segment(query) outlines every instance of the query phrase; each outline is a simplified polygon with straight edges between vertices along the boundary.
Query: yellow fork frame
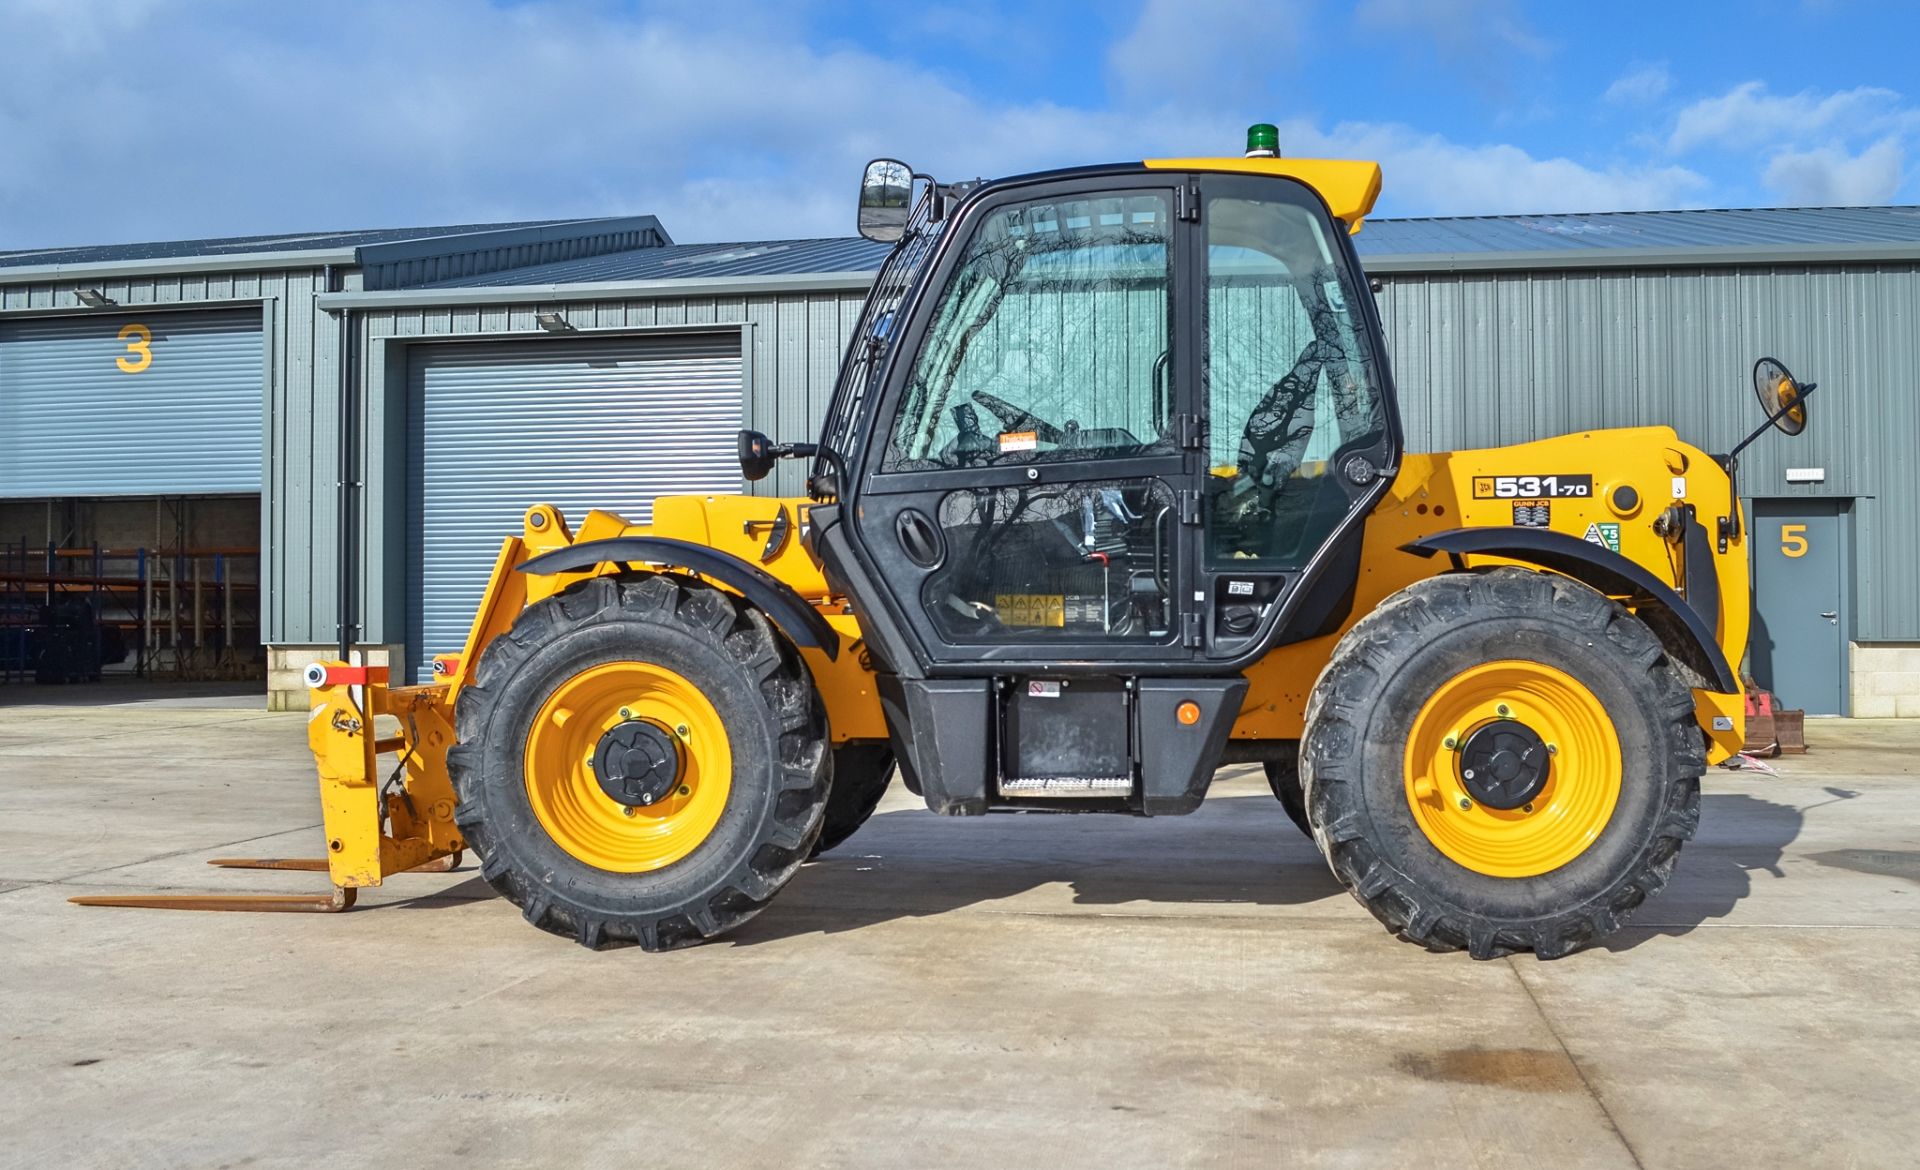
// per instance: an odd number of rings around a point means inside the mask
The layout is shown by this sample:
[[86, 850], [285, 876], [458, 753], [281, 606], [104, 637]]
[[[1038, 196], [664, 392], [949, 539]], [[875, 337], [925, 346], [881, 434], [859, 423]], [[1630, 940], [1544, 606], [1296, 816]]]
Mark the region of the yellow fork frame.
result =
[[[453, 820], [454, 797], [446, 767], [446, 753], [454, 740], [448, 684], [392, 688], [385, 685], [385, 668], [360, 668], [337, 662], [321, 662], [311, 672], [325, 681], [313, 687], [307, 737], [317, 765], [327, 846], [327, 868], [335, 887], [379, 886], [386, 875], [413, 869], [463, 850], [464, 843]], [[394, 716], [402, 724], [399, 736], [378, 739], [375, 722], [382, 715]], [[397, 783], [387, 784], [378, 756], [397, 752], [399, 760], [389, 773]]]

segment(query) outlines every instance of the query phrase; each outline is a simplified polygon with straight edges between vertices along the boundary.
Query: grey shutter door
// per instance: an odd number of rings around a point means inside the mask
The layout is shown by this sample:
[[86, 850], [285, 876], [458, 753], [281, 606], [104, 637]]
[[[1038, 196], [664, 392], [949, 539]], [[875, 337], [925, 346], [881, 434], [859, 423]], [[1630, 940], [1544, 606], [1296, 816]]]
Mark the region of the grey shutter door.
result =
[[[260, 492], [264, 363], [259, 310], [205, 312], [166, 311], [0, 321], [0, 497], [256, 493]], [[139, 347], [140, 333], [143, 326], [151, 340]]]
[[718, 336], [417, 346], [409, 361], [410, 509], [415, 584], [409, 606], [409, 651], [417, 681], [426, 681], [433, 654], [460, 652], [504, 537], [522, 532], [524, 512], [535, 503], [551, 503], [576, 526], [593, 507], [615, 511], [636, 523], [649, 522], [654, 496], [732, 492], [742, 488], [735, 444], [742, 414], [742, 365], [738, 334]]

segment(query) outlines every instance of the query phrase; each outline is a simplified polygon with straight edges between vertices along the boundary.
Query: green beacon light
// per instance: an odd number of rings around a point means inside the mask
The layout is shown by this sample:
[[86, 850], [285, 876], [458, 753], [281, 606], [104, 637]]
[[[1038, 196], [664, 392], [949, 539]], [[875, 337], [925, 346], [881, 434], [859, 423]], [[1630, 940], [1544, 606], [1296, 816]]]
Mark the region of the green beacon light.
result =
[[1275, 158], [1280, 156], [1277, 125], [1268, 123], [1258, 123], [1248, 127], [1246, 157]]

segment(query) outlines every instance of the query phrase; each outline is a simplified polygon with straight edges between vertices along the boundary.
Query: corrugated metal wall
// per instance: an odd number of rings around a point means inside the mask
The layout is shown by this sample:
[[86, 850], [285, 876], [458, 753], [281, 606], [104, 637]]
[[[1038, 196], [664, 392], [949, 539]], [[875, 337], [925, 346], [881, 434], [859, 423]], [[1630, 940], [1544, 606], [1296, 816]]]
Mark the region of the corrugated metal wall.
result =
[[[1581, 429], [1666, 423], [1707, 451], [1725, 451], [1762, 418], [1749, 381], [1754, 359], [1770, 354], [1821, 387], [1810, 403], [1813, 420], [1802, 437], [1767, 436], [1744, 454], [1740, 485], [1745, 497], [1855, 497], [1855, 640], [1879, 641], [1920, 639], [1920, 527], [1913, 523], [1920, 481], [1920, 265], [1677, 269], [1384, 275], [1380, 303], [1411, 450], [1442, 450], [1495, 445]], [[1812, 487], [1785, 483], [1786, 467], [1824, 467], [1827, 480]]]
[[[1920, 641], [1920, 534], [1909, 519], [1920, 502], [1920, 462], [1911, 449], [1920, 431], [1920, 265], [1398, 274], [1381, 263], [1383, 312], [1411, 446], [1421, 450], [1493, 445], [1590, 427], [1671, 423], [1688, 441], [1725, 450], [1760, 418], [1749, 383], [1750, 364], [1763, 353], [1778, 356], [1802, 377], [1820, 382], [1812, 425], [1801, 439], [1765, 438], [1749, 451], [1741, 485], [1748, 496], [1854, 496], [1856, 640]], [[638, 299], [568, 306], [536, 303], [480, 308], [381, 311], [368, 314], [366, 360], [369, 407], [365, 598], [369, 640], [401, 640], [400, 612], [387, 603], [398, 585], [399, 488], [388, 489], [387, 342], [406, 338], [538, 332], [535, 312], [559, 310], [580, 330], [719, 324], [747, 329], [747, 425], [784, 438], [813, 437], [859, 307], [860, 293], [821, 293], [777, 296]], [[275, 604], [269, 620], [272, 641], [325, 643], [334, 637], [334, 389], [324, 343], [314, 363], [323, 377], [317, 390], [308, 376], [277, 395], [268, 489]], [[755, 490], [797, 493], [804, 469], [791, 462]], [[1824, 466], [1828, 480], [1815, 488], [1785, 484], [1785, 467]]]
[[[856, 325], [864, 293], [822, 291], [765, 296], [662, 298], [567, 304], [530, 302], [512, 305], [367, 311], [361, 321], [365, 415], [361, 598], [359, 604], [367, 642], [401, 642], [405, 634], [405, 538], [404, 439], [406, 350], [413, 339], [523, 336], [544, 339], [535, 314], [558, 311], [578, 330], [740, 331], [747, 340], [743, 356], [749, 388], [743, 407], [744, 425], [786, 438], [811, 439], [826, 408], [847, 338]], [[271, 458], [268, 551], [275, 603], [268, 616], [268, 642], [326, 644], [337, 638], [336, 495], [338, 388], [328, 363], [320, 381], [307, 380], [290, 390]], [[791, 460], [774, 477], [753, 486], [762, 493], [802, 491], [803, 469]]]
[[615, 511], [639, 523], [651, 520], [653, 498], [662, 494], [738, 492], [741, 485], [735, 438], [742, 410], [742, 360], [736, 335], [699, 334], [414, 346], [410, 355], [406, 464], [408, 539], [407, 642], [417, 682], [430, 681], [430, 655], [460, 650], [505, 534], [518, 531], [530, 503], [548, 502], [576, 521], [594, 507]]

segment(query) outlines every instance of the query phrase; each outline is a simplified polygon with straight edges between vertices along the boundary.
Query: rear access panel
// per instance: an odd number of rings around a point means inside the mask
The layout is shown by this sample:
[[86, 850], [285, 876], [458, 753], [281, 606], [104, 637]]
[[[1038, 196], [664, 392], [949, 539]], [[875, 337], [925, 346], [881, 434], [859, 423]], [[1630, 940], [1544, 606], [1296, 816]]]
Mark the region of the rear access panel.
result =
[[1002, 716], [1000, 793], [1008, 797], [1128, 798], [1133, 792], [1132, 725], [1133, 693], [1123, 680], [1107, 678], [1051, 678], [1032, 676], [1006, 680]]

